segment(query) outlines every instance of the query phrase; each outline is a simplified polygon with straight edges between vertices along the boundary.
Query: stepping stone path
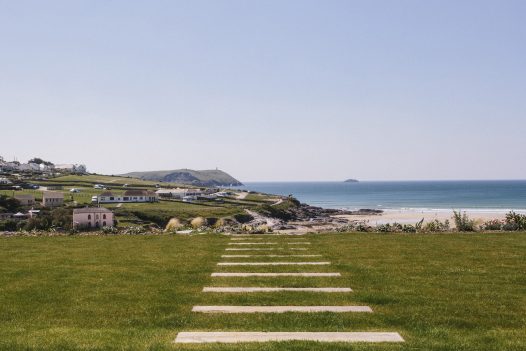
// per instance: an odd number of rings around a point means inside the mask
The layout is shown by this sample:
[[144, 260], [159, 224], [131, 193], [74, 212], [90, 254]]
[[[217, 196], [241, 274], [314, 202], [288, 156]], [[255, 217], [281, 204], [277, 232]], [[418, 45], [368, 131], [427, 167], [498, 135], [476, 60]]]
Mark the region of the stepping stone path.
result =
[[275, 277], [286, 276], [307, 277], [332, 277], [341, 276], [341, 273], [212, 273], [211, 276], [214, 277]]
[[263, 266], [284, 265], [330, 265], [330, 262], [221, 262], [216, 264], [219, 266]]
[[[405, 342], [398, 332], [318, 332], [314, 331], [292, 332], [261, 332], [257, 331], [245, 332], [231, 332], [215, 331], [213, 332], [179, 332], [173, 343], [230, 343], [263, 342], [298, 341], [329, 342], [342, 342], [346, 343], [365, 342], [375, 343], [390, 342]], [[291, 313], [374, 313], [369, 306], [241, 306], [225, 305], [227, 306], [194, 306], [192, 311], [196, 313], [216, 314]], [[211, 286], [213, 287], [204, 287], [202, 291], [206, 293], [253, 293], [292, 292], [339, 293], [351, 293], [352, 289], [348, 287], [249, 287]], [[256, 272], [216, 272], [211, 274], [211, 277], [270, 277], [341, 277], [340, 272], [286, 272], [280, 273], [270, 272], [266, 273]], [[248, 262], [219, 262], [216, 266], [274, 266], [305, 265], [316, 266], [331, 264], [327, 261], [288, 262], [284, 261]], [[300, 241], [304, 239], [296, 235], [290, 236], [281, 235], [281, 238], [292, 239], [299, 239], [292, 242], [286, 241], [282, 247], [272, 247], [226, 248], [225, 251], [259, 251], [282, 250], [287, 251], [298, 250], [305, 251], [309, 248], [291, 248], [290, 245], [310, 245], [310, 242]], [[233, 235], [228, 246], [243, 245], [278, 245], [280, 242], [244, 242], [249, 240], [251, 241], [268, 240], [271, 235], [267, 235], [263, 238], [252, 235]], [[298, 257], [319, 257], [323, 255], [311, 254], [300, 255], [288, 254], [242, 254], [238, 255], [222, 255], [221, 258], [243, 258], [262, 257], [275, 258]]]

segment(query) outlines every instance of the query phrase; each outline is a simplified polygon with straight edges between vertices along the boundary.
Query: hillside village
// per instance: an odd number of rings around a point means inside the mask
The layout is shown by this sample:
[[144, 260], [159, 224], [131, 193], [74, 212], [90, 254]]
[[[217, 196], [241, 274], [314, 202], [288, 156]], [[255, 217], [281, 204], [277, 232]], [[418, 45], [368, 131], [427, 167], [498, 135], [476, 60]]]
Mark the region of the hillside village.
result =
[[209, 187], [141, 179], [125, 176], [104, 175], [88, 173], [85, 164], [56, 165], [36, 157], [26, 163], [7, 162], [0, 158], [0, 232], [19, 232], [44, 231], [61, 233], [95, 231], [115, 232], [120, 231], [138, 233], [165, 230], [187, 233], [192, 231], [241, 232], [254, 232], [261, 233], [278, 230], [284, 231], [299, 229], [311, 230], [344, 222], [331, 216], [335, 212], [301, 204], [295, 198], [251, 192], [239, 189], [214, 186]]
[[267, 231], [273, 229], [265, 227], [266, 222], [254, 214], [258, 211], [278, 202], [280, 206], [271, 209], [279, 214], [279, 209], [288, 206], [288, 202], [277, 196], [251, 193], [239, 190], [217, 187], [199, 187], [182, 184], [143, 180], [130, 177], [89, 174], [84, 164], [57, 165], [39, 158], [35, 158], [25, 163], [4, 161], [0, 158], [0, 231], [12, 232], [23, 231], [53, 230], [59, 232], [71, 232], [97, 230], [131, 230], [139, 232], [165, 229], [169, 222], [172, 230], [191, 230], [201, 228], [219, 230], [223, 227], [236, 228], [240, 230], [250, 230]]

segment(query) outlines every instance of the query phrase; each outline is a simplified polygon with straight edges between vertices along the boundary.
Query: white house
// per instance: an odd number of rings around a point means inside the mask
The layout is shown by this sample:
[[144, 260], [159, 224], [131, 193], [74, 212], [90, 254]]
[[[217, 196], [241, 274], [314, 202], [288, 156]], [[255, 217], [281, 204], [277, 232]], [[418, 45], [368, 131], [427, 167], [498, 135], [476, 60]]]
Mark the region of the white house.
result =
[[187, 197], [197, 198], [197, 196], [201, 196], [204, 192], [200, 189], [194, 188], [177, 188], [175, 189], [160, 189], [156, 191], [156, 194], [160, 196], [161, 197], [170, 198], [183, 199]]
[[73, 209], [73, 226], [76, 228], [88, 228], [111, 227], [114, 225], [114, 216], [113, 212], [108, 209], [104, 208], [92, 208], [86, 207], [86, 208]]
[[86, 173], [86, 166], [82, 164], [58, 164], [53, 167], [57, 170], [61, 170], [64, 171], [80, 173]]
[[102, 203], [141, 202], [158, 202], [158, 195], [152, 191], [146, 190], [127, 190], [121, 195], [116, 195], [111, 192], [102, 192], [99, 196], [95, 198], [95, 201]]

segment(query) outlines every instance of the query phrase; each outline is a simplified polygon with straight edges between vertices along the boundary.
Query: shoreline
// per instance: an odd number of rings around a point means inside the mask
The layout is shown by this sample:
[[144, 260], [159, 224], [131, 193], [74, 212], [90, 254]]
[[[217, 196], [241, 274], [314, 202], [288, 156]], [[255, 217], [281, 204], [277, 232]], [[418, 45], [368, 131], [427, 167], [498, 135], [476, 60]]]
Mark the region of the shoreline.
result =
[[[436, 220], [442, 221], [449, 220], [452, 226], [454, 225], [453, 216], [453, 210], [437, 209], [398, 209], [400, 210], [389, 209], [380, 214], [372, 215], [335, 215], [334, 218], [342, 218], [351, 221], [363, 221], [372, 225], [393, 223], [408, 224], [414, 224], [424, 219], [424, 223], [430, 222]], [[489, 209], [485, 210], [475, 209], [460, 210], [460, 212], [465, 213], [478, 224], [491, 220], [501, 220], [505, 219], [506, 214], [513, 210], [495, 210]], [[514, 210], [516, 213], [525, 214], [526, 210]]]

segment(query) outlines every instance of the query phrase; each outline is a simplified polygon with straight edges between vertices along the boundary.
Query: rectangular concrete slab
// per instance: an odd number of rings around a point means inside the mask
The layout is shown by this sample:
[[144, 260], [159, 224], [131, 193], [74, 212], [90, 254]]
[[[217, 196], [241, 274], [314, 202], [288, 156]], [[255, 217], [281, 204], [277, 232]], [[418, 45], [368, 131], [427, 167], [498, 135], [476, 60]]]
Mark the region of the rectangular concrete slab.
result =
[[309, 245], [312, 243], [308, 242], [289, 242], [286, 244], [291, 245]]
[[383, 342], [404, 342], [404, 339], [398, 333], [392, 332], [180, 332], [175, 339], [174, 343], [231, 343], [254, 342], [289, 341], [304, 341], [327, 342], [345, 342], [343, 343], [366, 342], [378, 343]]
[[279, 243], [273, 242], [242, 242], [240, 243], [237, 242], [233, 243], [228, 243], [228, 245], [276, 245]]
[[270, 266], [291, 265], [330, 265], [330, 262], [221, 262], [216, 264], [219, 266]]
[[305, 251], [309, 249], [305, 248], [286, 248], [288, 249], [282, 248], [227, 248], [224, 250], [229, 251], [264, 251], [283, 250], [288, 250]]
[[297, 273], [247, 273], [240, 272], [236, 273], [212, 273], [211, 276], [214, 277], [282, 277], [286, 276], [297, 277], [338, 277], [342, 275], [339, 273], [309, 273], [305, 272]]
[[192, 310], [194, 312], [209, 313], [284, 313], [289, 312], [312, 313], [331, 312], [335, 313], [364, 312], [369, 313], [373, 310], [368, 306], [194, 306]]
[[259, 257], [281, 257], [279, 258], [288, 257], [320, 257], [323, 255], [309, 254], [300, 254], [294, 255], [296, 254], [287, 255], [283, 255], [270, 254], [266, 255], [221, 255], [222, 258], [240, 258]]
[[352, 292], [352, 289], [348, 288], [299, 288], [277, 287], [205, 287], [202, 292], [210, 292], [233, 293], [256, 292], [279, 292], [283, 291], [292, 292], [322, 292], [331, 293], [348, 292]]
[[231, 238], [231, 241], [238, 241], [255, 240], [263, 240], [266, 238]]

